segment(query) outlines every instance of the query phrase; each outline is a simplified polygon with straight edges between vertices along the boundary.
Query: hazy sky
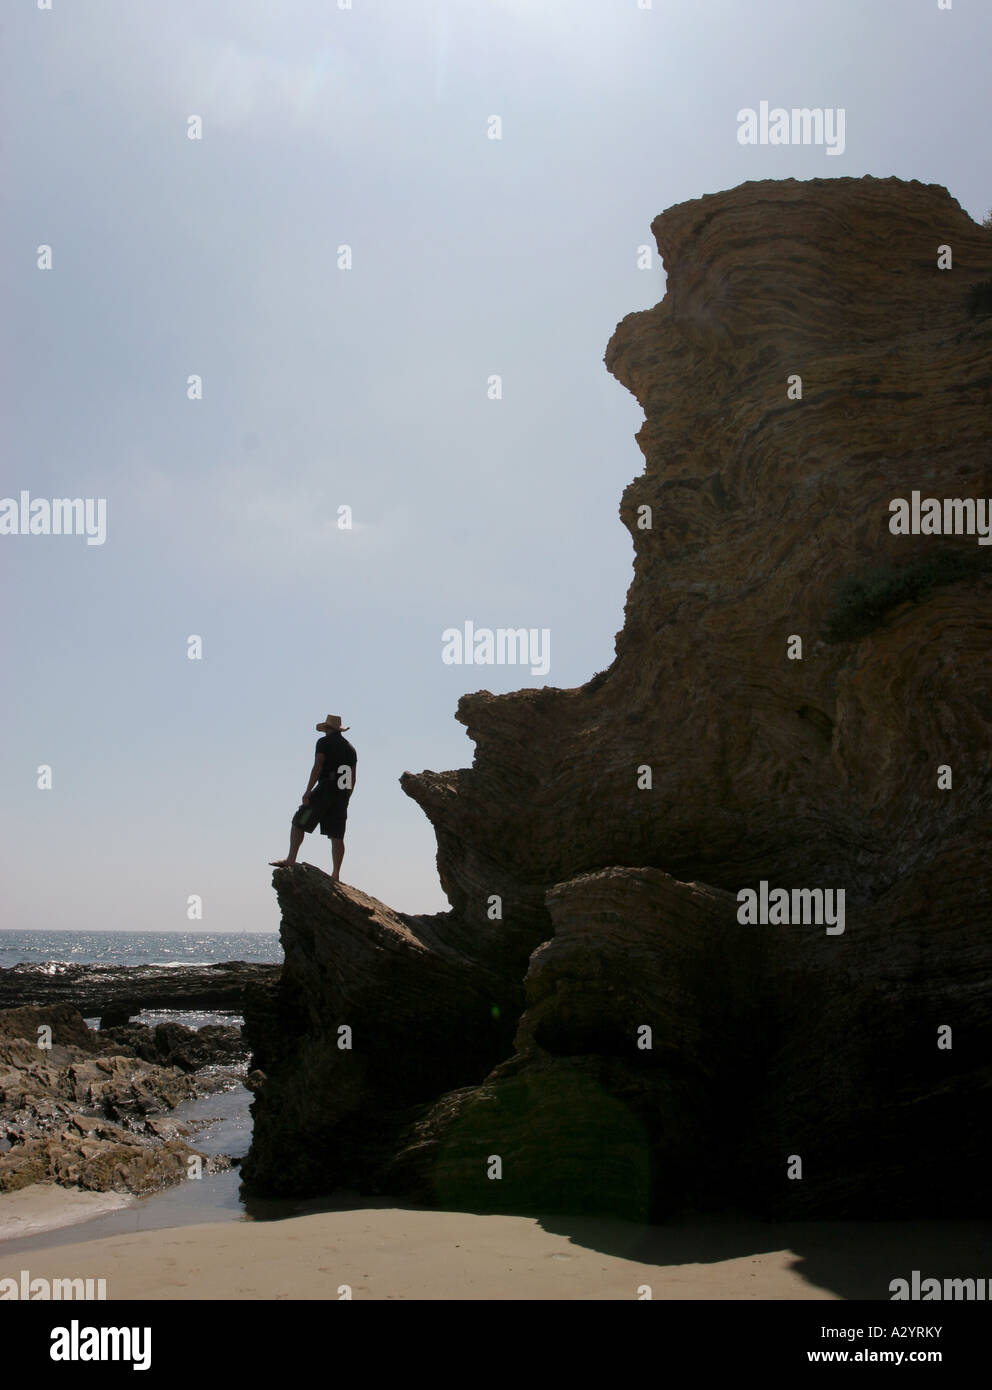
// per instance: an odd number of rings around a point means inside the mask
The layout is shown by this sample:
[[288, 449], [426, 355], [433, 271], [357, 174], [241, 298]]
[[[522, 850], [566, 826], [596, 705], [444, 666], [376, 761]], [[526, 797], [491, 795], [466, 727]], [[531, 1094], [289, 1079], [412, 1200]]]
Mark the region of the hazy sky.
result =
[[[289, 821], [307, 781], [318, 719], [340, 713], [360, 756], [343, 879], [411, 912], [442, 909], [431, 825], [397, 785], [402, 771], [470, 766], [474, 748], [452, 714], [463, 691], [580, 684], [611, 662], [634, 552], [617, 514], [621, 490], [644, 464], [633, 438], [643, 413], [601, 363], [616, 322], [663, 297], [662, 266], [637, 269], [652, 217], [670, 205], [752, 179], [880, 175], [942, 183], [978, 221], [992, 203], [989, 0], [829, 0], [640, 0], [352, 0], [76, 0], [2, 7], [3, 497], [107, 499], [106, 541], [90, 546], [83, 535], [0, 535], [3, 588], [3, 925], [16, 928], [276, 930], [279, 917], [266, 860], [286, 853]], [[441, 632], [465, 624], [550, 630], [551, 670], [444, 665]], [[760, 104], [845, 109], [845, 148], [740, 145], [737, 112]], [[330, 842], [310, 836], [301, 856], [329, 869]], [[188, 895], [202, 896], [202, 923], [187, 920]], [[202, 400], [187, 398], [190, 376], [202, 377]], [[40, 766], [52, 767], [52, 789], [37, 788]], [[186, 655], [192, 634], [202, 638], [202, 660]], [[352, 530], [338, 528], [339, 507], [352, 508]], [[36, 267], [47, 244], [53, 269]]]

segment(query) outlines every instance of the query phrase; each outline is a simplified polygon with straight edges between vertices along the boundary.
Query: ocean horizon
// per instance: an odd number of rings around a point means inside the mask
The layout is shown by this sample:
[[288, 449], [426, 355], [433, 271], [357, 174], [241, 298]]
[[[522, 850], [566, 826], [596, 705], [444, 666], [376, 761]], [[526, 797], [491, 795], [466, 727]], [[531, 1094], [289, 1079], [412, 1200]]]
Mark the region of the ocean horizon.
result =
[[133, 966], [144, 965], [177, 966], [207, 965], [231, 961], [277, 963], [283, 960], [279, 932], [203, 932], [161, 931], [131, 932], [118, 929], [94, 932], [63, 928], [47, 930], [0, 929], [0, 969], [21, 965], [62, 965], [97, 964], [109, 966]]

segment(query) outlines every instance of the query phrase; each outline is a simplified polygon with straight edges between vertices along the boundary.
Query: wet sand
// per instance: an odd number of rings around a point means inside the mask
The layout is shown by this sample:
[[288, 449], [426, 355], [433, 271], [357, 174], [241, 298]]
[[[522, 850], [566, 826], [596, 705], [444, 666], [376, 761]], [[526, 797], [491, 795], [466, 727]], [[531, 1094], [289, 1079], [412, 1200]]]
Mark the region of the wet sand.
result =
[[92, 1192], [39, 1183], [8, 1193], [0, 1194], [0, 1241], [19, 1241], [96, 1218], [131, 1206], [135, 1199], [112, 1192]]

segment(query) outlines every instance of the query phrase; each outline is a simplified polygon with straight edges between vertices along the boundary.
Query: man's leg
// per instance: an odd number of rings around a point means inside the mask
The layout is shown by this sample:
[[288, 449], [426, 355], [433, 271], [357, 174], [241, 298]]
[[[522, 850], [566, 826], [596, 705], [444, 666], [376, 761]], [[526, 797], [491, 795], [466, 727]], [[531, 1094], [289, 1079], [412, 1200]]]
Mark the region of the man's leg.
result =
[[279, 861], [270, 861], [272, 866], [283, 867], [290, 866], [296, 863], [297, 855], [304, 838], [305, 832], [299, 827], [294, 824], [291, 828], [290, 850], [287, 858]]
[[339, 874], [344, 855], [345, 847], [343, 838], [331, 838], [332, 858], [332, 880], [339, 881]]

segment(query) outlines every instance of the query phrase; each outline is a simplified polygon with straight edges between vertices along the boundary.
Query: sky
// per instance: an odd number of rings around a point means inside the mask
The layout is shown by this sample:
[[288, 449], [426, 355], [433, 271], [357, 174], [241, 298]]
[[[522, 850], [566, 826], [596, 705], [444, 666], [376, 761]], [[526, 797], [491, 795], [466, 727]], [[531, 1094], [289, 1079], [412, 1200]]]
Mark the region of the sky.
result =
[[[987, 0], [830, 0], [351, 0], [21, 0], [0, 14], [0, 242], [3, 440], [0, 499], [91, 499], [91, 534], [0, 534], [3, 756], [0, 814], [3, 926], [15, 929], [276, 931], [279, 917], [267, 862], [287, 852], [290, 820], [308, 781], [318, 720], [339, 713], [359, 754], [342, 878], [405, 913], [444, 909], [430, 822], [398, 786], [401, 772], [471, 766], [474, 746], [453, 712], [466, 691], [578, 686], [611, 663], [632, 569], [633, 545], [617, 514], [622, 490], [644, 467], [634, 436], [644, 415], [601, 360], [617, 321], [662, 299], [666, 282], [649, 226], [663, 208], [753, 179], [893, 176], [943, 184], [977, 221], [992, 206], [992, 7]], [[761, 103], [845, 111], [844, 147], [741, 144], [738, 112]], [[443, 633], [466, 624], [548, 632], [550, 668], [446, 664]], [[309, 836], [300, 857], [329, 870], [330, 842]]]

